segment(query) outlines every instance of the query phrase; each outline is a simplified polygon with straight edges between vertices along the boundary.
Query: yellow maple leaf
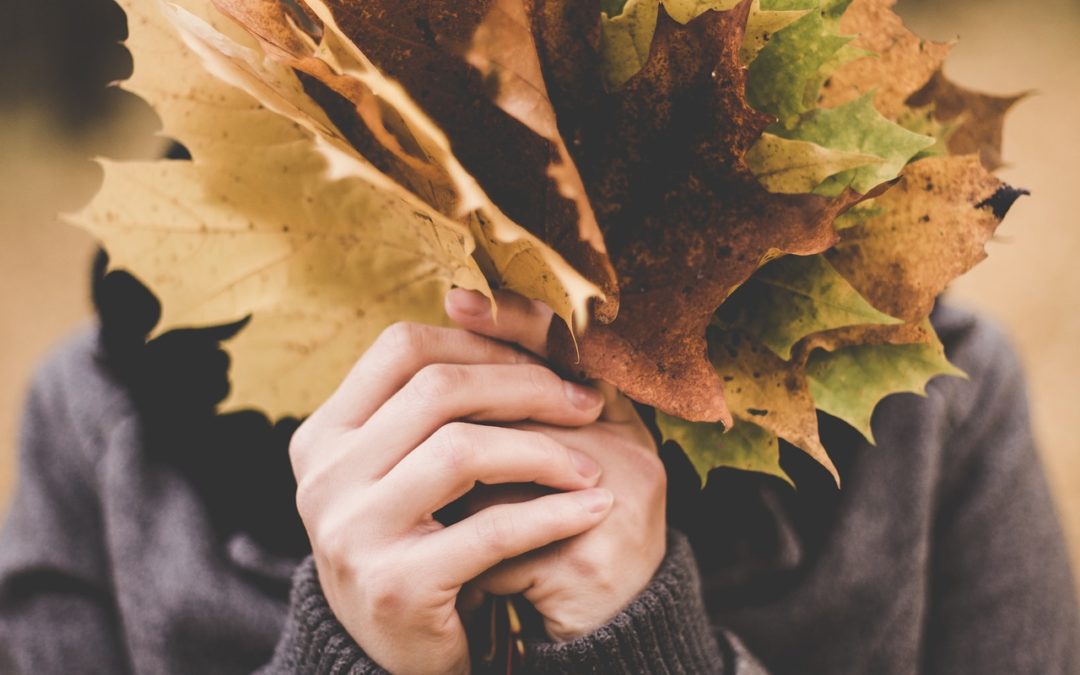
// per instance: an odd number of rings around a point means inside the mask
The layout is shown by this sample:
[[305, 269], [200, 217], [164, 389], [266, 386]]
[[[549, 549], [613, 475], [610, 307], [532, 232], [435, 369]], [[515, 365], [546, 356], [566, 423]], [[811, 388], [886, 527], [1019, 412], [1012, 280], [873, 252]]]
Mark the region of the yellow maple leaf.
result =
[[[443, 324], [442, 296], [453, 284], [489, 292], [484, 276], [470, 254], [474, 244], [467, 227], [445, 216], [336, 143], [333, 126], [314, 105], [305, 105], [300, 84], [285, 68], [266, 62], [204, 2], [189, 1], [184, 11], [159, 4], [122, 0], [130, 22], [128, 43], [137, 67], [128, 87], [152, 103], [163, 119], [165, 133], [183, 142], [192, 151], [193, 161], [105, 162], [105, 181], [95, 199], [71, 220], [94, 233], [110, 252], [112, 266], [130, 270], [161, 297], [164, 313], [158, 329], [221, 324], [252, 315], [250, 325], [227, 347], [232, 359], [232, 393], [225, 407], [255, 406], [273, 416], [307, 414], [326, 398], [358, 356], [386, 325], [403, 319]], [[233, 50], [234, 59], [220, 58], [207, 71], [197, 53], [185, 47], [169, 18], [186, 26], [188, 43], [214, 41]], [[242, 79], [253, 87], [263, 78], [274, 81], [263, 101], [218, 77]], [[217, 31], [232, 31], [235, 39]]]

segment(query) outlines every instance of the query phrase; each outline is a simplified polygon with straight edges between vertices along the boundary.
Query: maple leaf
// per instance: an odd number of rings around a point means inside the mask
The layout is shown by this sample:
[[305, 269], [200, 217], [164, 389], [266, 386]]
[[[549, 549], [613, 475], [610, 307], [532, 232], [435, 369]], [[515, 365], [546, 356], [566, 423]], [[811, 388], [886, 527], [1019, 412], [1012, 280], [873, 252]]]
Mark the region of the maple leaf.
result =
[[998, 96], [977, 92], [952, 83], [939, 69], [924, 87], [911, 95], [906, 104], [913, 107], [932, 106], [934, 118], [955, 127], [948, 137], [947, 143], [950, 153], [960, 155], [977, 153], [988, 171], [994, 171], [1002, 166], [1002, 137], [1005, 116], [1015, 104], [1027, 97], [1028, 93], [1009, 96]]
[[970, 93], [945, 80], [939, 69], [949, 46], [920, 41], [891, 12], [892, 0], [480, 0], [472, 4], [441, 0], [309, 0], [213, 0], [232, 22], [202, 0], [149, 10], [124, 0], [133, 23], [129, 42], [137, 65], [129, 86], [159, 110], [166, 133], [192, 150], [192, 162], [108, 163], [100, 195], [77, 219], [103, 239], [115, 263], [133, 270], [162, 297], [165, 313], [160, 328], [250, 321], [229, 347], [233, 361], [234, 405], [255, 405], [276, 416], [313, 410], [382, 327], [401, 318], [443, 324], [442, 295], [453, 284], [490, 292], [488, 282], [547, 302], [563, 320], [552, 324], [550, 349], [557, 364], [574, 376], [603, 379], [637, 401], [656, 407], [661, 433], [684, 449], [701, 478], [720, 465], [788, 478], [779, 465], [779, 438], [801, 448], [840, 481], [817, 433], [817, 408], [846, 420], [870, 438], [871, 413], [879, 400], [893, 391], [921, 391], [932, 376], [958, 373], [947, 361], [927, 316], [944, 285], [985, 256], [984, 244], [1019, 193], [984, 171], [975, 157], [948, 157], [948, 152], [978, 152], [989, 167], [1000, 162], [1001, 120], [1016, 99]]
[[904, 111], [906, 102], [912, 94], [921, 89], [940, 68], [952, 47], [950, 43], [938, 43], [920, 38], [905, 27], [902, 20], [892, 9], [897, 0], [853, 0], [839, 22], [839, 30], [846, 35], [857, 35], [851, 46], [863, 50], [871, 55], [847, 62], [831, 73], [822, 88], [818, 105], [827, 108], [832, 108], [872, 93], [875, 106], [886, 118], [896, 120]]
[[933, 138], [936, 143], [916, 154], [911, 161], [915, 161], [927, 157], [944, 156], [950, 154], [947, 142], [956, 129], [956, 124], [942, 121], [935, 116], [933, 105], [919, 107], [906, 107], [896, 119], [897, 124], [912, 132]]
[[811, 142], [788, 139], [765, 132], [747, 154], [746, 159], [748, 166], [765, 188], [771, 192], [790, 194], [811, 193], [827, 179], [839, 173], [865, 166], [884, 163], [883, 159], [875, 155], [826, 148]]
[[716, 468], [729, 468], [775, 476], [794, 486], [788, 474], [781, 468], [779, 442], [776, 435], [753, 423], [738, 421], [729, 431], [719, 424], [703, 422], [689, 422], [657, 412], [656, 423], [663, 440], [676, 442], [691, 462], [704, 488], [710, 471]]
[[828, 69], [838, 65], [839, 53], [852, 39], [836, 33], [834, 23], [828, 19], [823, 11], [809, 13], [785, 29], [775, 33], [750, 65], [747, 95], [749, 101], [757, 109], [775, 116], [780, 127], [787, 128], [793, 127], [803, 114], [814, 109], [817, 104], [818, 92]]
[[840, 477], [819, 438], [815, 403], [800, 364], [785, 361], [774, 354], [771, 350], [736, 330], [709, 330], [709, 346], [712, 363], [725, 384], [725, 393], [737, 424], [745, 422], [755, 424], [801, 449], [823, 466], [839, 485]]
[[606, 322], [614, 319], [618, 308], [618, 290], [612, 266], [607, 256], [606, 246], [583, 182], [558, 127], [555, 110], [548, 93], [530, 23], [523, 0], [494, 0], [474, 34], [465, 60], [479, 70], [490, 81], [493, 77], [498, 86], [492, 99], [498, 106], [551, 144], [558, 158], [549, 164], [547, 173], [556, 185], [561, 196], [575, 204], [578, 217], [577, 237], [589, 245], [583, 246], [560, 239], [575, 236], [572, 230], [555, 235], [550, 227], [546, 231], [557, 249], [564, 251], [576, 269], [588, 271], [591, 278], [597, 281], [604, 293], [603, 301], [593, 306], [594, 316]]
[[834, 351], [846, 347], [860, 345], [899, 345], [925, 343], [931, 342], [934, 331], [928, 319], [924, 319], [897, 323], [862, 324], [839, 327], [818, 332], [807, 335], [792, 348], [792, 360], [803, 364], [804, 366], [815, 349]]
[[[505, 286], [529, 296], [547, 301], [569, 323], [571, 313], [582, 326], [588, 315], [585, 302], [608, 291], [608, 304], [601, 307], [602, 315], [613, 316], [617, 308], [616, 283], [582, 191], [569, 157], [560, 154], [557, 129], [539, 124], [536, 109], [524, 121], [504, 110], [505, 101], [482, 72], [462, 58], [486, 19], [502, 16], [490, 2], [462, 3], [380, 0], [356, 4], [335, 0], [309, 3], [313, 8], [325, 7], [319, 16], [354, 54], [359, 55], [358, 45], [364, 45], [363, 58], [371, 63], [371, 73], [398, 81], [416, 104], [393, 108], [405, 120], [431, 117], [428, 129], [446, 140], [445, 157], [452, 155], [459, 168], [454, 177], [468, 176], [485, 195], [484, 208], [477, 208], [478, 241]], [[575, 282], [568, 290], [567, 302], [557, 302], [537, 292], [551, 272]], [[339, 107], [334, 121], [348, 133], [363, 135], [364, 120], [353, 111]], [[325, 106], [334, 106], [336, 93], [313, 89], [310, 94]], [[536, 237], [526, 250], [519, 225]], [[474, 45], [473, 59], [483, 63], [482, 49]], [[399, 164], [388, 169], [396, 176], [405, 169]], [[587, 275], [587, 288], [572, 278]], [[505, 268], [511, 264], [520, 268], [512, 275]], [[248, 8], [252, 0], [235, 0]], [[417, 179], [404, 178], [409, 185], [417, 185]], [[513, 246], [496, 247], [499, 242]]]
[[883, 117], [874, 107], [870, 94], [832, 109], [816, 109], [804, 116], [794, 128], [788, 129], [776, 126], [771, 131], [785, 138], [808, 141], [833, 149], [875, 155], [883, 160], [879, 163], [866, 165], [843, 172], [826, 181], [818, 189], [819, 194], [837, 194], [847, 186], [864, 195], [876, 187], [897, 177], [908, 161], [918, 153], [935, 144], [935, 139], [911, 132]]
[[[338, 179], [328, 175], [326, 155], [311, 132], [204, 70], [195, 54], [186, 49], [156, 4], [123, 2], [130, 22], [128, 46], [139, 65], [129, 87], [155, 103], [165, 122], [165, 133], [174, 134], [192, 150], [193, 161], [105, 163], [105, 181], [95, 199], [71, 220], [93, 232], [106, 245], [112, 265], [127, 269], [146, 282], [162, 300], [163, 314], [158, 333], [172, 328], [230, 323], [252, 314], [251, 322], [227, 347], [232, 359], [232, 392], [225, 407], [256, 406], [275, 416], [306, 414], [323, 401], [382, 327], [403, 318], [445, 324], [440, 299], [452, 284], [487, 291], [486, 281], [469, 254], [473, 242], [466, 228], [442, 216], [360, 159], [349, 157], [349, 172]], [[265, 62], [188, 13], [173, 9], [169, 15], [251, 59], [243, 64], [286, 86], [292, 74]], [[240, 80], [251, 72], [225, 58], [216, 64]], [[305, 121], [313, 126], [328, 122], [313, 108]], [[193, 2], [188, 6], [215, 21], [207, 5]], [[291, 91], [301, 91], [293, 77]]]
[[830, 352], [821, 350], [811, 353], [806, 366], [806, 376], [813, 399], [819, 409], [848, 423], [866, 437], [869, 442], [874, 443], [871, 422], [872, 413], [879, 402], [891, 394], [907, 392], [925, 395], [927, 382], [940, 375], [967, 377], [963, 372], [948, 362], [943, 347], [928, 321], [922, 327], [925, 336], [923, 341], [907, 344], [863, 344], [845, 347]]
[[[587, 313], [586, 302], [602, 292], [555, 251], [507, 217], [459, 161], [442, 131], [396, 82], [389, 80], [342, 34], [328, 8], [315, 0], [309, 5], [323, 23], [322, 40], [317, 44], [300, 31], [278, 4], [247, 0], [217, 0], [215, 4], [259, 38], [268, 54], [325, 84], [330, 91], [308, 89], [316, 100], [324, 102], [335, 93], [353, 105], [348, 109], [336, 108], [333, 116], [354, 148], [448, 216], [467, 219], [482, 250], [489, 274], [504, 286], [529, 297], [546, 301], [564, 320], [582, 325]], [[614, 300], [615, 291], [612, 271], [603, 254], [591, 248], [592, 244], [584, 244], [573, 250], [578, 251], [578, 268], [591, 262]], [[594, 251], [594, 255], [583, 254], [583, 248]]]
[[918, 320], [928, 315], [936, 298], [952, 280], [986, 257], [985, 246], [1011, 205], [1023, 192], [1007, 186], [984, 169], [975, 155], [961, 157], [936, 157], [919, 160], [906, 168], [901, 182], [874, 201], [879, 213], [862, 223], [842, 231], [841, 242], [827, 254], [828, 259], [876, 308], [890, 315], [908, 320]]
[[820, 256], [787, 256], [771, 263], [757, 272], [725, 302], [717, 313], [717, 322], [726, 328], [738, 329], [764, 344], [785, 361], [790, 359], [794, 345], [808, 335], [849, 326], [869, 324], [896, 324], [902, 322], [875, 309], [839, 274], [825, 258]]
[[[737, 0], [630, 0], [624, 3], [605, 3], [601, 23], [601, 51], [604, 81], [608, 90], [614, 90], [621, 86], [641, 69], [648, 59], [661, 4], [671, 18], [681, 24], [686, 24], [707, 11], [727, 11], [739, 4]], [[752, 0], [740, 54], [743, 64], [749, 64], [765, 46], [774, 34], [808, 13], [809, 8], [792, 10], [763, 10], [759, 0]]]
[[566, 367], [581, 376], [607, 380], [630, 397], [691, 421], [730, 421], [720, 382], [706, 357], [705, 330], [716, 308], [766, 260], [780, 253], [812, 254], [826, 249], [837, 240], [831, 221], [860, 197], [849, 192], [833, 200], [812, 195], [772, 195], [759, 185], [744, 158], [770, 120], [752, 109], [745, 100], [745, 71], [739, 58], [749, 1], [732, 10], [706, 12], [683, 27], [661, 11], [648, 64], [620, 89], [605, 96], [594, 115], [597, 121], [580, 140], [578, 160], [620, 279], [620, 314], [610, 325], [592, 324], [578, 344], [579, 352], [554, 335], [554, 352]]

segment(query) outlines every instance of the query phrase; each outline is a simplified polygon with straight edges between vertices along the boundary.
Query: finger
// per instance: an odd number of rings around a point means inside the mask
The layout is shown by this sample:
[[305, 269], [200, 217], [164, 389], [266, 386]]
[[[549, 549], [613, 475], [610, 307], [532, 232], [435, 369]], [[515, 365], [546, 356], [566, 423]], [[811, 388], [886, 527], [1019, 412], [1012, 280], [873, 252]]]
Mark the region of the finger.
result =
[[[385, 514], [391, 525], [407, 528], [470, 491], [476, 484], [535, 483], [562, 490], [577, 490], [595, 486], [601, 472], [600, 466], [585, 454], [571, 449], [540, 433], [465, 423], [451, 423], [441, 428], [403, 459], [381, 480], [371, 488], [373, 499], [392, 505]], [[411, 495], [409, 499], [400, 499], [405, 494]]]
[[545, 564], [550, 565], [550, 558], [544, 557], [551, 549], [546, 548], [532, 551], [514, 558], [506, 560], [485, 571], [469, 582], [469, 586], [472, 593], [496, 595], [513, 595], [525, 593], [539, 582]]
[[496, 291], [497, 315], [492, 313], [490, 301], [480, 293], [459, 288], [451, 290], [446, 297], [445, 306], [449, 317], [464, 329], [499, 340], [516, 344], [526, 350], [543, 358], [547, 356], [547, 334], [554, 313], [545, 304], [508, 291]]
[[613, 493], [601, 487], [586, 490], [548, 495], [523, 503], [493, 506], [453, 525], [423, 537], [418, 545], [420, 555], [438, 563], [431, 571], [444, 588], [455, 589], [503, 561], [581, 533], [601, 523], [610, 511], [613, 501]]
[[493, 363], [498, 364], [538, 363], [537, 359], [508, 345], [467, 331], [406, 322], [401, 322], [388, 327], [358, 361], [336, 390], [312, 417], [317, 417], [321, 422], [341, 427], [357, 427], [425, 366], [436, 363], [465, 364]]
[[563, 380], [548, 368], [534, 364], [516, 365], [458, 365], [434, 364], [424, 368], [370, 417], [363, 427], [344, 435], [348, 446], [369, 448], [376, 454], [364, 457], [382, 476], [443, 425], [458, 420], [510, 422], [529, 419], [565, 427], [579, 427], [595, 422], [604, 404], [602, 396], [592, 388]]

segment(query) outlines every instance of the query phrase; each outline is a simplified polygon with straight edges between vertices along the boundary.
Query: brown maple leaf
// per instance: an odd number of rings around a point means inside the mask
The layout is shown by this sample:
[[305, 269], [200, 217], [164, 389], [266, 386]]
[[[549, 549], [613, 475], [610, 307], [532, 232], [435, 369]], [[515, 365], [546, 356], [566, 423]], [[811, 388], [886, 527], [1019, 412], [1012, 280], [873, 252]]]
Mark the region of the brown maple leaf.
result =
[[812, 351], [816, 349], [822, 349], [830, 352], [847, 347], [859, 345], [890, 345], [919, 344], [929, 342], [935, 334], [933, 328], [925, 318], [898, 324], [871, 324], [842, 327], [812, 334], [800, 341], [792, 350], [792, 362], [799, 364], [804, 368]]
[[[507, 69], [493, 69], [493, 59], [483, 59], [484, 20], [503, 19], [494, 0], [464, 3], [447, 0], [370, 0], [360, 3], [332, 0], [325, 2], [346, 37], [357, 45], [379, 70], [400, 83], [449, 138], [455, 156], [505, 214], [555, 249], [576, 269], [605, 292], [606, 300], [599, 305], [604, 316], [613, 317], [618, 308], [615, 276], [578, 177], [554, 121], [554, 111], [507, 111], [506, 87], [521, 85], [504, 79]], [[347, 135], [365, 124], [351, 119], [333, 95], [313, 87], [312, 96], [336, 113], [330, 116]], [[518, 62], [508, 70], [534, 83], [543, 83]], [[533, 103], [551, 107], [545, 95], [532, 98]], [[463, 58], [472, 44], [474, 64]], [[479, 49], [472, 43], [480, 29]], [[395, 166], [387, 169], [395, 176]]]
[[993, 171], [1003, 166], [1002, 151], [1002, 139], [1005, 116], [1015, 104], [1027, 97], [1029, 93], [1007, 96], [998, 96], [977, 92], [952, 83], [939, 69], [924, 87], [909, 98], [907, 104], [913, 107], [933, 106], [933, 115], [939, 121], [953, 123], [954, 129], [946, 142], [950, 153], [957, 155], [977, 153], [988, 170]]
[[802, 450], [826, 468], [839, 485], [839, 475], [820, 440], [815, 405], [810, 393], [802, 364], [794, 361], [786, 362], [766, 347], [738, 331], [716, 331], [710, 341], [713, 348], [712, 363], [725, 385], [725, 393], [736, 419], [755, 424], [781, 437]]
[[844, 230], [839, 244], [827, 253], [830, 262], [879, 310], [907, 321], [921, 320], [929, 314], [936, 298], [952, 280], [969, 270], [986, 256], [985, 246], [1014, 201], [1025, 192], [1004, 184], [985, 169], [975, 154], [959, 157], [931, 157], [912, 163], [905, 169], [900, 182], [874, 202], [879, 214], [858, 225]]
[[831, 75], [822, 88], [819, 103], [822, 107], [832, 108], [857, 98], [871, 91], [877, 91], [874, 100], [875, 106], [884, 116], [894, 120], [905, 110], [905, 101], [915, 92], [921, 89], [940, 68], [952, 47], [950, 43], [938, 43], [921, 38], [909, 30], [898, 15], [892, 10], [897, 0], [854, 0], [840, 20], [840, 33], [848, 35], [856, 35], [850, 47], [866, 50], [875, 54], [845, 63]]
[[728, 11], [707, 11], [684, 27], [661, 12], [648, 62], [623, 88], [602, 98], [583, 127], [576, 154], [617, 272], [621, 295], [619, 317], [608, 326], [594, 322], [576, 348], [561, 331], [553, 331], [554, 353], [579, 376], [607, 380], [630, 397], [687, 420], [732, 422], [720, 381], [708, 359], [704, 333], [715, 309], [766, 260], [783, 253], [810, 254], [825, 250], [837, 241], [832, 220], [860, 197], [849, 192], [834, 200], [812, 195], [768, 194], [746, 166], [745, 154], [773, 119], [752, 109], [745, 99], [746, 73], [739, 58], [750, 1]]

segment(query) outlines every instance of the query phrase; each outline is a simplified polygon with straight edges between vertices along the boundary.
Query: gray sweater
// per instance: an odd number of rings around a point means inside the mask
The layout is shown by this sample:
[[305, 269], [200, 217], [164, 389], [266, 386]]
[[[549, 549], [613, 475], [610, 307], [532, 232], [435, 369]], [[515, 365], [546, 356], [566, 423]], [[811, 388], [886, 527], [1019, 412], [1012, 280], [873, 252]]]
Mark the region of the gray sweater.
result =
[[[546, 673], [900, 674], [1080, 674], [1080, 625], [1066, 549], [1032, 442], [1022, 378], [1016, 359], [996, 330], [968, 315], [945, 309], [934, 318], [953, 360], [971, 375], [970, 380], [943, 378], [932, 382], [927, 399], [905, 394], [887, 399], [875, 417], [876, 449], [842, 430], [825, 434], [843, 472], [844, 490], [830, 493], [813, 479], [801, 480], [798, 493], [768, 478], [750, 482], [715, 471], [705, 492], [679, 487], [672, 515], [692, 541], [672, 528], [667, 556], [649, 588], [602, 629], [570, 643], [529, 642], [530, 669]], [[325, 602], [312, 562], [272, 553], [241, 529], [223, 537], [212, 524], [211, 506], [181, 473], [146, 449], [145, 425], [127, 392], [101, 364], [99, 338], [90, 331], [67, 344], [40, 370], [29, 395], [21, 438], [17, 490], [0, 541], [0, 669], [26, 674], [380, 673], [341, 627]], [[674, 482], [687, 468], [676, 461], [668, 466]], [[786, 458], [797, 474], [800, 459]]]

